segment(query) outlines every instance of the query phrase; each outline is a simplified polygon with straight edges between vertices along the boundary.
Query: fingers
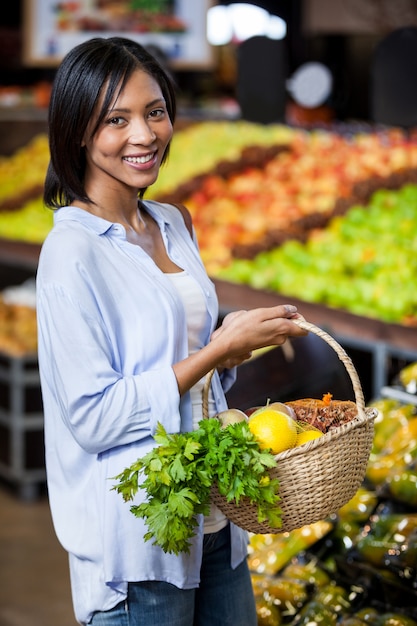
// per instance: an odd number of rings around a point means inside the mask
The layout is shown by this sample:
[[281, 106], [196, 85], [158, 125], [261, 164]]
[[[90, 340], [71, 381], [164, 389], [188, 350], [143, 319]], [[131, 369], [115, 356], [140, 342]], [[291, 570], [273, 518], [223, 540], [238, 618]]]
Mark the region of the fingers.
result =
[[286, 317], [292, 317], [297, 315], [297, 308], [295, 305], [287, 304], [283, 306], [285, 312], [283, 316]]
[[220, 361], [224, 367], [227, 361], [227, 367], [238, 364], [251, 357], [249, 353], [253, 350], [270, 346], [279, 346], [284, 344], [289, 337], [299, 337], [307, 335], [306, 331], [290, 320], [304, 319], [298, 312], [296, 306], [288, 304], [271, 307], [258, 308], [247, 311], [241, 310], [233, 312], [225, 316], [222, 325], [212, 333], [211, 341], [219, 341], [225, 350]]
[[253, 309], [247, 312], [247, 317], [245, 318], [240, 317], [237, 321], [238, 325], [244, 322], [248, 326], [252, 324], [264, 324], [270, 322], [277, 330], [283, 334], [288, 334], [292, 336], [302, 336], [308, 333], [294, 324], [288, 325], [285, 324], [284, 320], [299, 319], [304, 319], [298, 312], [297, 307], [289, 304], [272, 307]]
[[[293, 319], [304, 319], [298, 312], [294, 305], [279, 305], [279, 306], [249, 311], [247, 318], [241, 318], [241, 320], [245, 319], [245, 323], [249, 332], [250, 326], [257, 333], [260, 339], [264, 337], [265, 341], [264, 345], [282, 345], [290, 337], [300, 337], [305, 336], [309, 333], [290, 321]], [[255, 314], [252, 320], [251, 313]]]

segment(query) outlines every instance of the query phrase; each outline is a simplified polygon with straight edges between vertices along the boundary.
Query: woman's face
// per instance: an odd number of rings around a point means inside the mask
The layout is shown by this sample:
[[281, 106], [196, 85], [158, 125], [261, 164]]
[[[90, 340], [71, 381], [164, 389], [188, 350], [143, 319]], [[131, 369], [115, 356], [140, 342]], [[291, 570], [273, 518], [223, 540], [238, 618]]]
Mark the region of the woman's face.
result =
[[173, 129], [160, 86], [152, 76], [141, 70], [136, 70], [111, 106], [93, 138], [90, 138], [90, 129], [94, 127], [94, 119], [89, 126], [83, 143], [86, 153], [85, 189], [90, 197], [97, 197], [96, 190], [101, 195], [113, 191], [120, 192], [124, 189], [135, 190], [148, 187], [156, 181], [163, 156], [172, 135]]

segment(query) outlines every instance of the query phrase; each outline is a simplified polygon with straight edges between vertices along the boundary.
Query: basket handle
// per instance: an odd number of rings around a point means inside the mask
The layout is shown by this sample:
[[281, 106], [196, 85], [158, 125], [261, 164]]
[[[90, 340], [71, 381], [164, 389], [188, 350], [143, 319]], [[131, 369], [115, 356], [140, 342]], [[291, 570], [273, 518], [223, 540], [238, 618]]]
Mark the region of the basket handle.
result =
[[[296, 324], [301, 328], [317, 335], [331, 346], [345, 367], [350, 378], [352, 384], [359, 416], [365, 419], [365, 404], [363, 392], [360, 382], [359, 377], [351, 359], [336, 340], [324, 330], [307, 321], [299, 319], [291, 319], [292, 322]], [[209, 416], [208, 407], [208, 395], [212, 377], [215, 371], [213, 368], [206, 376], [203, 392], [203, 405], [202, 409], [203, 415], [206, 420]]]

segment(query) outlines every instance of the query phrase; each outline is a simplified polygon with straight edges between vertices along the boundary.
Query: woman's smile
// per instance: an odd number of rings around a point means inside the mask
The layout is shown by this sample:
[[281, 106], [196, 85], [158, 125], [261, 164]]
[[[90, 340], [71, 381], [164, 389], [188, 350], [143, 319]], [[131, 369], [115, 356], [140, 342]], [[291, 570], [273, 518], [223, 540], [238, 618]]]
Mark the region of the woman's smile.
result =
[[157, 152], [153, 152], [145, 155], [126, 156], [122, 159], [132, 166], [140, 166], [139, 169], [146, 170], [154, 166], [157, 161]]

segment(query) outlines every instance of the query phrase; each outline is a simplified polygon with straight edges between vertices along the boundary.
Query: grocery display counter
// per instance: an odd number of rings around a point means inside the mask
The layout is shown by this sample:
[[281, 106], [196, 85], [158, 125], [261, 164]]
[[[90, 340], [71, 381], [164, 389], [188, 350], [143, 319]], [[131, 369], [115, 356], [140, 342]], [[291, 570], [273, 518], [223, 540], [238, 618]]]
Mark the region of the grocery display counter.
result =
[[[382, 388], [389, 383], [388, 359], [393, 358], [409, 361], [417, 360], [417, 328], [394, 324], [390, 324], [374, 319], [354, 315], [349, 312], [299, 300], [272, 292], [262, 291], [246, 286], [214, 279], [220, 304], [221, 315], [240, 308], [249, 309], [261, 306], [272, 306], [289, 302], [295, 304], [303, 316], [309, 321], [326, 330], [347, 350], [358, 350], [368, 354], [372, 361], [372, 380], [370, 394], [375, 397], [379, 395]], [[23, 272], [27, 272], [35, 274], [40, 251], [40, 245], [0, 240], [0, 287], [15, 284], [15, 278]]]
[[257, 290], [247, 286], [234, 284], [218, 280], [214, 280], [216, 287], [222, 312], [224, 313], [240, 308], [249, 309], [259, 307], [290, 303], [295, 304], [302, 315], [310, 322], [324, 329], [336, 339], [346, 350], [357, 349], [369, 354], [372, 360], [372, 376], [371, 395], [375, 397], [379, 396], [381, 389], [389, 383], [388, 376], [388, 361], [391, 357], [410, 361], [417, 360], [417, 329], [413, 327], [408, 327], [395, 324], [389, 324], [373, 319], [357, 316], [342, 310], [332, 309], [321, 305], [301, 301], [291, 297], [285, 297], [275, 293]]

